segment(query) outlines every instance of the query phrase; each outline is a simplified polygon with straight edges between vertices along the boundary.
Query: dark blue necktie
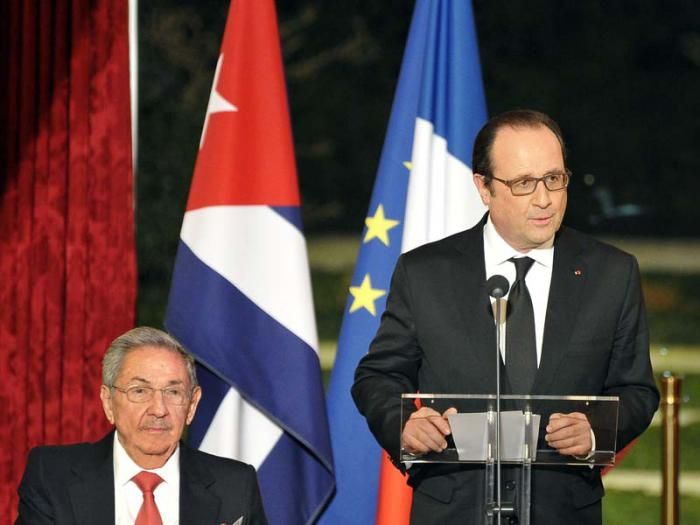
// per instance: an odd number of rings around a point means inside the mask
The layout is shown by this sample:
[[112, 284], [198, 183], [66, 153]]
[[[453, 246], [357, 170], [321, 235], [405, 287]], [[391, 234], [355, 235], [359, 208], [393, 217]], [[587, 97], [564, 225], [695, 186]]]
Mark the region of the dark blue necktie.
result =
[[516, 272], [516, 278], [508, 297], [506, 325], [506, 357], [505, 362], [506, 374], [513, 394], [529, 394], [533, 385], [537, 368], [537, 361], [534, 314], [532, 301], [524, 279], [534, 260], [528, 257], [508, 259], [515, 264]]

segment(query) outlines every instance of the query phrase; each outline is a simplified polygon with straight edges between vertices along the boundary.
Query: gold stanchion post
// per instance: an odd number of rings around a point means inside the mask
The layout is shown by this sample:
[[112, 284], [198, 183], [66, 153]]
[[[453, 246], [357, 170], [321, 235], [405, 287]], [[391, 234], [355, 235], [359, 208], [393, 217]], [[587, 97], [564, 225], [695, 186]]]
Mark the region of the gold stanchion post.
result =
[[669, 372], [665, 372], [661, 380], [662, 451], [662, 525], [679, 525], [679, 422], [681, 380]]

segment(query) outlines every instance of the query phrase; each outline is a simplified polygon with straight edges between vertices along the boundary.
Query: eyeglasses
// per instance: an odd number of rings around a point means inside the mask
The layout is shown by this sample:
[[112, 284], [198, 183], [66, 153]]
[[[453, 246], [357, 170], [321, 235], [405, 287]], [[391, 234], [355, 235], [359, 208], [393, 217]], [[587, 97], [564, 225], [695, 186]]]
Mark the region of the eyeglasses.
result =
[[161, 391], [164, 403], [169, 405], [182, 406], [189, 401], [191, 392], [188, 392], [184, 387], [175, 386], [158, 389], [152, 387], [139, 385], [126, 388], [121, 388], [113, 384], [111, 388], [115, 389], [125, 394], [130, 402], [137, 403], [144, 403], [149, 402], [153, 399], [155, 391]]
[[491, 176], [490, 178], [508, 186], [513, 196], [524, 196], [529, 195], [535, 192], [538, 183], [542, 182], [548, 191], [560, 191], [565, 189], [568, 185], [572, 173], [568, 170], [551, 172], [541, 177], [535, 178], [527, 176], [511, 180], [506, 180]]

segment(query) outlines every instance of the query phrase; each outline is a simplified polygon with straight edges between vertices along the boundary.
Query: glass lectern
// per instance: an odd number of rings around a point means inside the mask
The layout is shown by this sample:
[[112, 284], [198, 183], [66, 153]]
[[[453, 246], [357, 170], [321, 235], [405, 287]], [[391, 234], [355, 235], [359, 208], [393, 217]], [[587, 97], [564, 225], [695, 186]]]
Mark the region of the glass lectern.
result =
[[[422, 463], [473, 463], [484, 464], [485, 499], [484, 504], [484, 525], [498, 525], [505, 516], [517, 516], [520, 525], [530, 525], [531, 469], [533, 465], [566, 465], [582, 468], [612, 465], [615, 461], [616, 440], [619, 398], [596, 396], [526, 396], [500, 395], [500, 408], [495, 395], [402, 394], [401, 429], [413, 413], [420, 407], [429, 407], [442, 414], [449, 408], [456, 408], [456, 413], [448, 416], [452, 432], [447, 449], [440, 453], [412, 454], [402, 448], [401, 461], [407, 464]], [[590, 423], [593, 431], [595, 444], [594, 450], [586, 457], [563, 456], [545, 442], [545, 428], [552, 415], [574, 413], [583, 413]], [[519, 472], [520, 480], [517, 509], [514, 501], [503, 501], [501, 494], [501, 464], [515, 465]]]

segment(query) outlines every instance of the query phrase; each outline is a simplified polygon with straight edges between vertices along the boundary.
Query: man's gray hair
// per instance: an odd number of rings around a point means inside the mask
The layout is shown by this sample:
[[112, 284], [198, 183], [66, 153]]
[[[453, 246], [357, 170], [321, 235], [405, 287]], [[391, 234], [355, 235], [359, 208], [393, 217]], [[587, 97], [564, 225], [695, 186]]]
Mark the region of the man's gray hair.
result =
[[104, 356], [102, 364], [102, 378], [103, 384], [112, 388], [120, 372], [123, 360], [129, 352], [142, 347], [155, 347], [165, 349], [180, 354], [186, 366], [192, 388], [198, 385], [194, 359], [175, 338], [165, 332], [155, 328], [143, 326], [132, 329], [116, 338], [109, 346]]

